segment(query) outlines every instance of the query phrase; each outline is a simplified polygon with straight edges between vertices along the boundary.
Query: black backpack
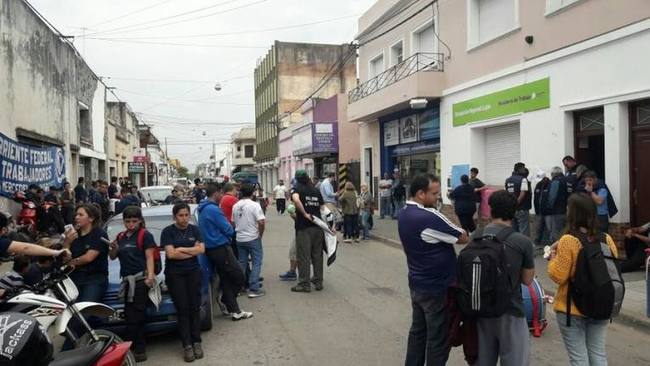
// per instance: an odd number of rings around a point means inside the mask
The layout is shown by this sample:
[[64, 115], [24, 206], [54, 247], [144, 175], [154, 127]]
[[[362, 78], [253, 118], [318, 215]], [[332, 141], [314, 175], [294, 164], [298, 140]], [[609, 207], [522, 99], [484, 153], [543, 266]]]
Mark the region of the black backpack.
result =
[[567, 299], [567, 326], [570, 326], [571, 310], [572, 301], [581, 313], [589, 318], [598, 320], [611, 319], [619, 314], [625, 293], [625, 285], [616, 259], [612, 254], [608, 245], [605, 234], [601, 234], [599, 239], [590, 241], [584, 233], [571, 233], [580, 240], [581, 246], [575, 266], [575, 276], [569, 283], [569, 287]]
[[474, 238], [459, 254], [457, 264], [457, 304], [464, 316], [471, 318], [484, 318], [497, 317], [503, 315], [510, 305], [513, 292], [513, 283], [509, 275], [508, 266], [505, 256], [505, 241], [514, 231], [510, 226], [502, 229], [496, 235], [484, 235], [480, 229]]

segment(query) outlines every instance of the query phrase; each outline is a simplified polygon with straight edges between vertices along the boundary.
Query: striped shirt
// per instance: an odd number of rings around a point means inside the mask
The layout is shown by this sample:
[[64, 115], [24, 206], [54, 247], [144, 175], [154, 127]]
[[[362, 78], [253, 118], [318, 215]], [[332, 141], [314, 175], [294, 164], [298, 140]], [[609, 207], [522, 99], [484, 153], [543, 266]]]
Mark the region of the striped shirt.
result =
[[447, 289], [456, 279], [456, 254], [453, 246], [463, 234], [463, 230], [455, 225], [447, 218], [434, 208], [427, 208], [413, 201], [407, 201], [406, 206], [399, 216], [398, 227], [400, 238], [407, 258], [409, 283], [410, 288], [420, 293], [438, 296], [446, 293]]

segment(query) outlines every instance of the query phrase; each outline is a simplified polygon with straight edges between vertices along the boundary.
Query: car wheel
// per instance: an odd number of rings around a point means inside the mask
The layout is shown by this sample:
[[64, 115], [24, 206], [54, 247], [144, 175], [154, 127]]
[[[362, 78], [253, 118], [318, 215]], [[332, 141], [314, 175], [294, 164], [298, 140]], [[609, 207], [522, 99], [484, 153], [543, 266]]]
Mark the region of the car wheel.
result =
[[[102, 329], [95, 329], [95, 332], [101, 340], [113, 338], [113, 343], [115, 344], [124, 342], [121, 337], [110, 331]], [[93, 343], [94, 341], [89, 332], [78, 339], [77, 347], [81, 347], [89, 345]], [[135, 366], [136, 364], [135, 356], [131, 350], [129, 350], [121, 366]]]
[[204, 306], [203, 313], [202, 311], [203, 316], [201, 320], [201, 330], [206, 331], [211, 330], [213, 325], [213, 318], [214, 296], [212, 286], [212, 282], [208, 287], [208, 298], [207, 302]]

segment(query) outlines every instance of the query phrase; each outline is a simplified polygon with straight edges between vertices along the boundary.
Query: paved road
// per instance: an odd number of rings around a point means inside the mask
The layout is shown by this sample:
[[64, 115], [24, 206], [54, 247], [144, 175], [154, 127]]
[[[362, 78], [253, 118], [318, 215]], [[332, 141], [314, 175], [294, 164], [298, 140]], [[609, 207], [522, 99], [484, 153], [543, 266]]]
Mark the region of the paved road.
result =
[[[411, 313], [404, 256], [400, 250], [372, 241], [357, 245], [342, 244], [336, 262], [325, 271], [325, 291], [307, 294], [291, 293], [289, 289], [293, 282], [280, 282], [276, 275], [288, 267], [287, 253], [293, 231], [289, 217], [280, 217], [269, 211], [267, 230], [264, 240], [265, 257], [263, 271], [267, 296], [255, 299], [240, 298], [240, 304], [245, 309], [254, 312], [254, 318], [239, 322], [220, 317], [216, 319], [214, 330], [202, 334], [206, 358], [194, 364], [208, 365], [403, 365]], [[611, 365], [650, 365], [650, 347], [643, 346], [648, 335], [615, 323], [608, 328], [608, 354]], [[568, 361], [551, 309], [548, 310], [550, 326], [541, 338], [533, 340], [533, 365], [566, 365]], [[182, 365], [180, 345], [175, 336], [171, 334], [150, 339], [148, 348], [149, 360], [143, 365]], [[464, 365], [462, 350], [453, 349], [449, 365]]]

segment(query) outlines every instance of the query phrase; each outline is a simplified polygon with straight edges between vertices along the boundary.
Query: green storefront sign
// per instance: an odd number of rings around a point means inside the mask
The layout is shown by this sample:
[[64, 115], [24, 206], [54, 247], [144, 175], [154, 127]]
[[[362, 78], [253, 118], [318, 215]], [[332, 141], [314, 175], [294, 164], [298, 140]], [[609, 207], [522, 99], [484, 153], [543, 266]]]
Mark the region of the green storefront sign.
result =
[[518, 86], [462, 102], [453, 105], [453, 126], [461, 126], [473, 122], [479, 121], [525, 112], [548, 108], [550, 104], [549, 78], [546, 78]]

